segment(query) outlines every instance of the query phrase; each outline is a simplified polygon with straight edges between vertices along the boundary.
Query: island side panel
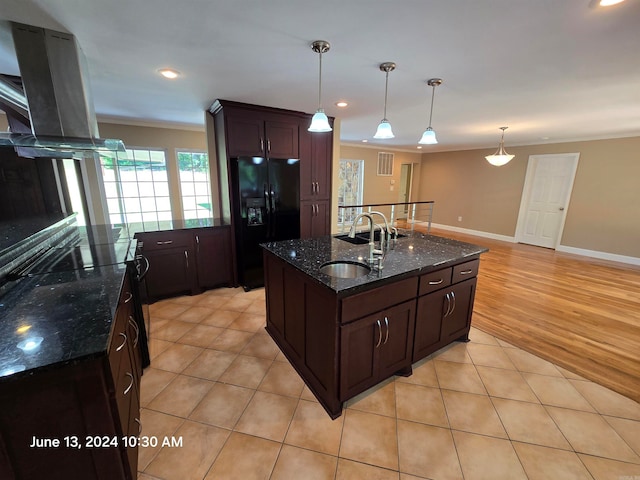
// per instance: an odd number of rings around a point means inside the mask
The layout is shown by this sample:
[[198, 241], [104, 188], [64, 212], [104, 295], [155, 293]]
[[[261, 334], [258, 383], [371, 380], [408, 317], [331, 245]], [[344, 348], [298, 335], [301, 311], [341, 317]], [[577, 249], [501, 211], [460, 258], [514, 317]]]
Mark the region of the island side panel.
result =
[[267, 320], [266, 329], [284, 354], [331, 417], [336, 418], [341, 415], [342, 405], [338, 398], [339, 345], [338, 334], [338, 301], [335, 293], [317, 283], [268, 251], [264, 251], [265, 285], [267, 304]]

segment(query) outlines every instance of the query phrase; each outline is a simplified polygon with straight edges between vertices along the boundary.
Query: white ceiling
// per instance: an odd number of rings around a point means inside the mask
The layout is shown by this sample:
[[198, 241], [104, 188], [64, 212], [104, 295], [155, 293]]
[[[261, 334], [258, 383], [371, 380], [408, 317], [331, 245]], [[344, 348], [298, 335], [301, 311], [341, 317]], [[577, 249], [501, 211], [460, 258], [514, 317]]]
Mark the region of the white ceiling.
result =
[[[329, 40], [332, 49], [323, 56], [323, 105], [327, 113], [342, 119], [341, 141], [377, 143], [372, 137], [383, 113], [384, 75], [377, 65], [392, 60], [398, 66], [389, 76], [388, 117], [397, 138], [378, 142], [383, 145], [414, 150], [428, 120], [431, 89], [425, 83], [428, 78], [443, 77], [444, 83], [436, 89], [433, 122], [440, 144], [423, 148], [422, 152], [478, 148], [496, 149], [502, 125], [507, 126], [506, 146], [640, 135], [640, 0], [630, 0], [608, 9], [591, 7], [592, 0], [182, 0], [4, 0], [0, 18], [74, 33], [87, 58], [95, 107], [99, 117], [203, 126], [203, 111], [217, 98], [311, 112], [317, 108], [318, 55], [310, 49], [311, 40]], [[0, 73], [19, 75], [8, 22], [0, 22]], [[157, 69], [170, 66], [184, 74], [173, 82], [158, 76]], [[333, 103], [344, 99], [350, 103], [348, 109], [338, 109]]]

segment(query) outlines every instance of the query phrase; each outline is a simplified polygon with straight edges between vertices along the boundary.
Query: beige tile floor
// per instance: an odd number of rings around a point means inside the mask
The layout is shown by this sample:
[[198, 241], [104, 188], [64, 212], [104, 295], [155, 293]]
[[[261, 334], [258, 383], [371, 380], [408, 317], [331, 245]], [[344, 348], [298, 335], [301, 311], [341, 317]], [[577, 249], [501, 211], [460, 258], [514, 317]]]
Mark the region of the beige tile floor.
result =
[[640, 480], [640, 405], [628, 399], [473, 328], [470, 343], [455, 343], [415, 365], [412, 377], [395, 377], [351, 400], [340, 419], [331, 420], [263, 329], [265, 322], [264, 290], [249, 291], [223, 288], [196, 295], [166, 300], [151, 305], [151, 364], [142, 377], [141, 394], [143, 435], [160, 439], [182, 437], [182, 447], [146, 447], [139, 450], [139, 480], [360, 479], [374, 480], [447, 479], [551, 479]]

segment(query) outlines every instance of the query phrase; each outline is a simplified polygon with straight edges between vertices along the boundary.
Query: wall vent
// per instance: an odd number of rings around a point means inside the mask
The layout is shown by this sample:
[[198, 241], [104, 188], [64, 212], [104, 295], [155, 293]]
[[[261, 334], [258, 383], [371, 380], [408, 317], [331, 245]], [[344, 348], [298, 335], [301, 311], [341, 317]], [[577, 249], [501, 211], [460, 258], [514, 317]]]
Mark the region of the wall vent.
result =
[[386, 152], [378, 152], [378, 156], [377, 173], [378, 176], [392, 176], [393, 172], [394, 154]]

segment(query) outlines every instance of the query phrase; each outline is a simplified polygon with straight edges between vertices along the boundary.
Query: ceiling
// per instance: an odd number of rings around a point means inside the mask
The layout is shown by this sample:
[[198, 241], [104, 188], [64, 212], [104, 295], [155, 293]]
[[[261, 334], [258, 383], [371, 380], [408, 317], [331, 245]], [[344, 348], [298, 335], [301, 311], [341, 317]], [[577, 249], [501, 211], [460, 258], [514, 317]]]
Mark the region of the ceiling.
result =
[[[310, 112], [317, 108], [318, 56], [309, 46], [317, 38], [331, 42], [331, 50], [323, 56], [323, 105], [327, 114], [341, 118], [341, 142], [377, 144], [415, 151], [422, 132], [428, 125], [431, 90], [425, 80], [439, 76], [445, 81], [435, 92], [433, 123], [440, 144], [423, 146], [422, 152], [482, 148], [495, 151], [500, 135], [499, 126], [509, 126], [505, 136], [506, 146], [640, 135], [640, 0], [630, 0], [609, 8], [593, 7], [590, 0], [269, 0], [100, 0], [4, 0], [0, 20], [0, 73], [19, 75], [8, 20], [74, 33], [87, 59], [95, 108], [99, 119], [127, 122], [162, 122], [203, 128], [205, 109], [217, 98]], [[372, 137], [383, 114], [385, 74], [379, 70], [380, 62], [394, 61], [398, 68], [389, 74], [388, 113], [396, 138], [376, 141]], [[177, 80], [165, 80], [156, 71], [169, 66], [183, 73]], [[334, 106], [339, 99], [350, 102], [345, 110]]]

